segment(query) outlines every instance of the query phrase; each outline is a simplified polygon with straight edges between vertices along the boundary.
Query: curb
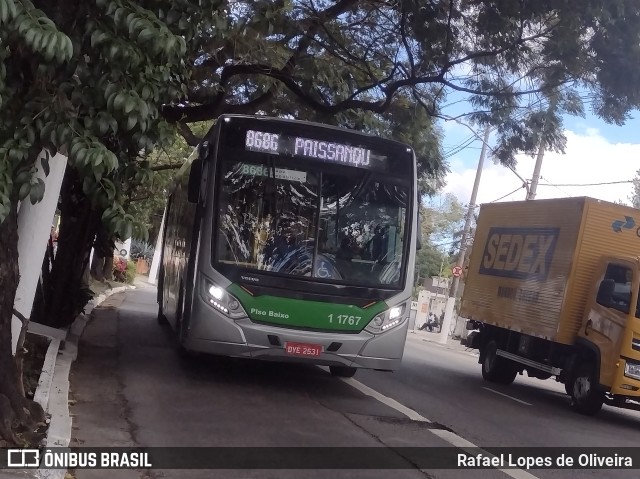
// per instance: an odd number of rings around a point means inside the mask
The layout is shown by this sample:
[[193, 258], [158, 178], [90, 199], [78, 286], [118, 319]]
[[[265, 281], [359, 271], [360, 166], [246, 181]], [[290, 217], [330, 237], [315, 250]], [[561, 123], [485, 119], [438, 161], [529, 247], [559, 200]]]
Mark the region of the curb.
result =
[[[50, 416], [49, 427], [47, 433], [45, 448], [58, 447], [69, 447], [72, 431], [72, 420], [69, 408], [69, 376], [72, 363], [76, 360], [79, 340], [89, 320], [94, 309], [112, 295], [132, 289], [136, 289], [136, 286], [120, 286], [106, 291], [90, 301], [84, 308], [84, 312], [79, 314], [66, 332], [63, 341], [53, 337], [48, 349], [34, 398]], [[35, 477], [39, 479], [63, 479], [67, 471], [59, 469], [37, 469]]]
[[467, 350], [464, 346], [454, 345], [447, 343], [446, 345], [439, 342], [433, 339], [429, 338], [420, 337], [416, 335], [412, 337], [417, 341], [425, 342], [439, 347], [448, 350], [477, 357], [480, 354], [476, 352], [474, 353], [475, 350]]

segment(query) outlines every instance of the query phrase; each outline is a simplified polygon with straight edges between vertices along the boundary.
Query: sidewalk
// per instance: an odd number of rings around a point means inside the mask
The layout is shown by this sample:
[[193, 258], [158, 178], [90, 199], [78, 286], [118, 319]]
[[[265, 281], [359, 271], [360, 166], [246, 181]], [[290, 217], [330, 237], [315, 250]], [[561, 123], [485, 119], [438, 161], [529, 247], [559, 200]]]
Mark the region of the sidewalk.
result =
[[417, 329], [414, 331], [410, 329], [407, 334], [407, 340], [420, 341], [428, 342], [450, 350], [474, 354], [478, 355], [478, 350], [467, 348], [460, 343], [460, 341], [451, 337], [447, 337], [447, 344], [445, 345], [438, 342], [440, 334], [438, 333], [431, 332], [420, 330]]

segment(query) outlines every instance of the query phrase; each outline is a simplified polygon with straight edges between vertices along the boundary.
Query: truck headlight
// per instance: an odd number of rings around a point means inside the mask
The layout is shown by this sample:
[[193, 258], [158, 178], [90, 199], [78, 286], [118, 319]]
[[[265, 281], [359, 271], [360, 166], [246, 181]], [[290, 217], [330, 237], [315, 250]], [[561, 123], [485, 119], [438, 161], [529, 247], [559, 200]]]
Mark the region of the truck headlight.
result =
[[396, 327], [403, 323], [405, 319], [404, 314], [406, 308], [406, 304], [402, 304], [391, 308], [389, 310], [379, 314], [365, 327], [365, 330], [374, 334], [380, 334]]
[[638, 380], [640, 380], [640, 363], [633, 362], [629, 362], [628, 359], [625, 363], [625, 370], [624, 372], [625, 376]]
[[229, 317], [233, 319], [239, 319], [247, 316], [245, 310], [237, 299], [223, 288], [210, 282], [206, 282], [205, 286], [206, 290], [208, 303], [217, 310]]

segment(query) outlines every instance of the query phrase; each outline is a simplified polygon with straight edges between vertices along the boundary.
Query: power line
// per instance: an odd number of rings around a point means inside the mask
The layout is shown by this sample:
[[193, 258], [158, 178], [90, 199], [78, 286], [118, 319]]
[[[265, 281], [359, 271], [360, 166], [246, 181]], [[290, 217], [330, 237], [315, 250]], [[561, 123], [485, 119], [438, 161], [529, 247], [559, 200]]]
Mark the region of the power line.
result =
[[539, 179], [545, 183], [541, 186], [552, 186], [554, 187], [563, 194], [569, 197], [572, 197], [572, 195], [564, 191], [556, 185], [553, 184], [546, 180], [545, 178], [541, 177]]
[[495, 200], [491, 201], [491, 203], [494, 203], [506, 198], [523, 189], [523, 187], [521, 186], [511, 192]]
[[475, 135], [471, 135], [456, 146], [451, 147], [451, 149], [443, 154], [444, 160], [458, 153], [469, 146], [471, 144], [476, 141]]
[[543, 186], [564, 187], [572, 187], [595, 186], [600, 186], [607, 185], [622, 184], [633, 183], [634, 180], [625, 180], [623, 181], [601, 182], [597, 183], [567, 184], [556, 184], [548, 183]]

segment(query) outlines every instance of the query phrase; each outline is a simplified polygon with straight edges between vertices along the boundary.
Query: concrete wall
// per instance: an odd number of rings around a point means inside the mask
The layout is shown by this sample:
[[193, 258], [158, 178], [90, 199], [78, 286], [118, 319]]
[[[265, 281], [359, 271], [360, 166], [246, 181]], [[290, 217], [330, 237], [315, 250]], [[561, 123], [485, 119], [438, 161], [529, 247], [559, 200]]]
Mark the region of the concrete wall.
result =
[[[37, 170], [36, 176], [45, 182], [45, 192], [42, 201], [33, 206], [28, 198], [21, 203], [18, 215], [18, 232], [19, 236], [18, 249], [18, 258], [20, 277], [14, 304], [15, 309], [28, 318], [31, 314], [34, 298], [51, 229], [53, 224], [63, 178], [67, 163], [67, 156], [58, 154], [49, 159], [50, 174], [45, 176], [41, 161], [44, 155], [42, 153], [36, 162]], [[18, 337], [21, 327], [21, 323], [15, 316], [12, 321], [12, 349], [15, 354]]]

